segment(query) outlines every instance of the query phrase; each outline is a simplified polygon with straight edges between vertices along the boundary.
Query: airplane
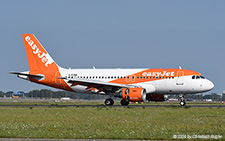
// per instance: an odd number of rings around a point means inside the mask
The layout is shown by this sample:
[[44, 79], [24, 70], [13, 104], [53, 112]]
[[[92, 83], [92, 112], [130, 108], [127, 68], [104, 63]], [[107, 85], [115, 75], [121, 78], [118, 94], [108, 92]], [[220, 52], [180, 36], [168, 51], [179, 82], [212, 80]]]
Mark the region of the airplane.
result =
[[201, 93], [209, 91], [214, 88], [214, 84], [210, 80], [206, 79], [203, 75], [195, 71], [180, 68], [176, 69], [105, 69], [96, 69], [94, 66], [93, 69], [67, 69], [63, 68], [56, 64], [56, 63], [33, 34], [23, 34], [23, 38], [24, 42], [29, 65], [30, 71], [20, 72], [9, 72], [12, 74], [16, 74], [19, 78], [27, 80], [36, 83], [53, 87], [59, 89], [70, 91], [77, 93], [84, 93], [104, 95], [108, 95], [108, 98], [104, 102], [106, 106], [112, 106], [114, 103], [113, 97], [117, 97], [121, 98], [120, 105], [127, 106], [131, 102], [160, 101], [165, 101], [164, 95], [172, 95], [176, 94], [180, 95], [180, 106], [184, 106], [186, 103], [184, 98], [185, 94], [192, 94]]

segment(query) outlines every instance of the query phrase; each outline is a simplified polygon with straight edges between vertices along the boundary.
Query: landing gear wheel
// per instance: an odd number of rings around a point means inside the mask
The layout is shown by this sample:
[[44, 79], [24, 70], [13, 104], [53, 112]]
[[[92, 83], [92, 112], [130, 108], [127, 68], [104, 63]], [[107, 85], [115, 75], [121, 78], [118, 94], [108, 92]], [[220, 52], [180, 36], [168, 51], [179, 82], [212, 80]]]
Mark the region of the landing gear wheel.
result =
[[112, 106], [114, 104], [114, 100], [109, 98], [110, 99], [106, 99], [105, 101], [105, 105], [108, 106]]
[[185, 106], [186, 103], [184, 98], [184, 94], [183, 94], [179, 97], [181, 97], [180, 106]]
[[120, 103], [121, 103], [122, 106], [127, 106], [129, 103], [129, 101], [127, 101], [123, 99], [122, 99]]
[[185, 101], [181, 101], [180, 104], [180, 106], [185, 106], [186, 102]]

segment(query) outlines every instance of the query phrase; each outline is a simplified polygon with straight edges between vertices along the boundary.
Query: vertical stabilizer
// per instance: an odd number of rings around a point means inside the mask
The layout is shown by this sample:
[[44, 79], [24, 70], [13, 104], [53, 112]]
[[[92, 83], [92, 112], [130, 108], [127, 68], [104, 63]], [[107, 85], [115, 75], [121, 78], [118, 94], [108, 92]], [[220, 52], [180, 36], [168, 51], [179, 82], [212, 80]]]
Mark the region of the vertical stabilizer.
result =
[[23, 38], [25, 46], [27, 56], [29, 65], [30, 71], [34, 71], [43, 72], [47, 70], [58, 70], [58, 66], [57, 65], [52, 58], [47, 52], [38, 40], [33, 34], [23, 34]]

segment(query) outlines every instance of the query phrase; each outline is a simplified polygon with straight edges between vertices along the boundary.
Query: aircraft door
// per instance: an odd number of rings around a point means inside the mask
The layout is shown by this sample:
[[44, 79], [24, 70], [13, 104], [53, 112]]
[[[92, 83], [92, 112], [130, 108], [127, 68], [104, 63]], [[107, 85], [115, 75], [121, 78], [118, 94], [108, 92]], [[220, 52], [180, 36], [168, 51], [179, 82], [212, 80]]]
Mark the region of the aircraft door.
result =
[[178, 71], [177, 74], [176, 85], [184, 85], [183, 79], [184, 73], [183, 71]]

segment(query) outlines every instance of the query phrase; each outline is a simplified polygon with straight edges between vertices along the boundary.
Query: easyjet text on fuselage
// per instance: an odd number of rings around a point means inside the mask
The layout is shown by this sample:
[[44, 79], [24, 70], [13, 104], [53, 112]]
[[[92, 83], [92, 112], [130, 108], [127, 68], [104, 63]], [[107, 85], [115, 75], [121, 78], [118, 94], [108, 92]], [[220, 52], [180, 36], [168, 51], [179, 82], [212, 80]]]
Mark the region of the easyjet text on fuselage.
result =
[[165, 76], [168, 77], [174, 77], [174, 73], [176, 72], [172, 71], [172, 72], [167, 71], [164, 71], [160, 72], [143, 72], [142, 75], [145, 76], [156, 76], [161, 77], [159, 76], [163, 77]]

